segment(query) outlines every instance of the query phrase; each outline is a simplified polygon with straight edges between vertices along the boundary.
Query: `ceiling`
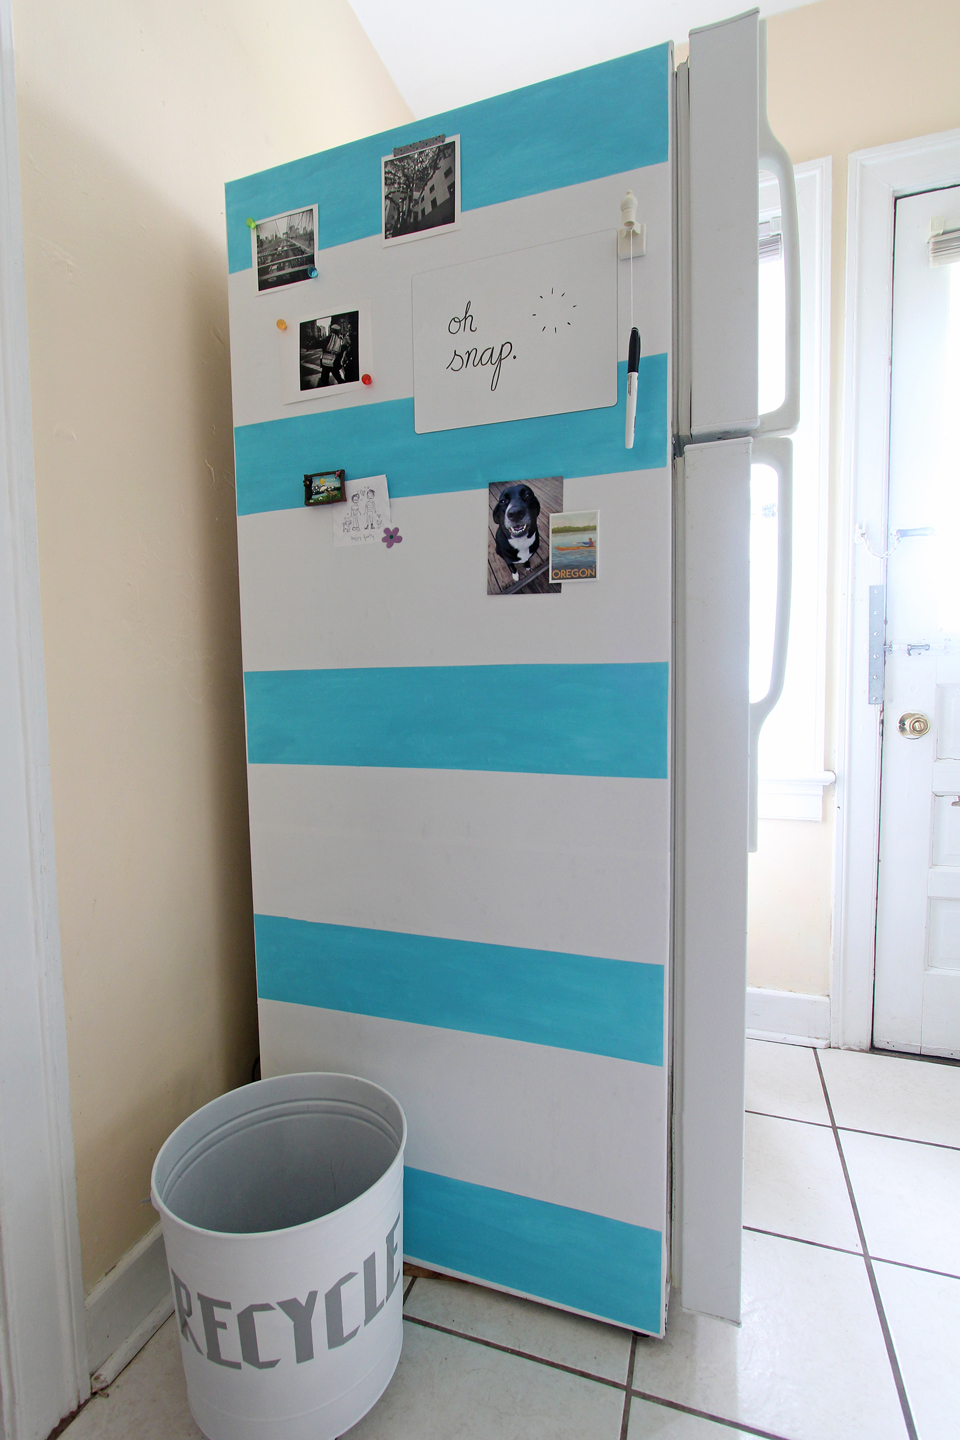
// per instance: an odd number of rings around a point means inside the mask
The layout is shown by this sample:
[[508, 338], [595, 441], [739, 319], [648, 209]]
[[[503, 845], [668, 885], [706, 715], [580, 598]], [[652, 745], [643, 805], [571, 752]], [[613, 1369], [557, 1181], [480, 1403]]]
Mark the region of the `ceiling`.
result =
[[[737, 14], [737, 0], [595, 0], [589, 5], [580, 0], [404, 0], [351, 0], [352, 7], [406, 102], [418, 118], [494, 95], [669, 40], [685, 42], [690, 29]], [[796, 7], [803, 0], [762, 0], [760, 11], [765, 15]]]

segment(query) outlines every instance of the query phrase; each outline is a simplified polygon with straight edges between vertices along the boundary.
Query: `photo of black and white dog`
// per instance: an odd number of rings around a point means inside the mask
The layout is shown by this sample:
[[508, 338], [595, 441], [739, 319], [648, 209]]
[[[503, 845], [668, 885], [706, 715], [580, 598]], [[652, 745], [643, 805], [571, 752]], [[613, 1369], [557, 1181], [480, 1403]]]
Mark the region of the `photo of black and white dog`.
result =
[[488, 529], [488, 594], [560, 593], [561, 585], [549, 583], [549, 514], [563, 511], [563, 477], [550, 477], [524, 481], [497, 482], [489, 486]]

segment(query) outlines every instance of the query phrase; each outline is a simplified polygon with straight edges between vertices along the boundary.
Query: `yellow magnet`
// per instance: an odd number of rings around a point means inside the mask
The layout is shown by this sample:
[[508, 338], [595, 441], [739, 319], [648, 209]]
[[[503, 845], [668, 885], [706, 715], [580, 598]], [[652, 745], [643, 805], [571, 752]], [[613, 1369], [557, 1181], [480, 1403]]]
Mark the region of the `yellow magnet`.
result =
[[278, 319], [276, 322], [277, 328], [282, 331], [285, 331], [287, 328], [287, 322], [283, 319]]

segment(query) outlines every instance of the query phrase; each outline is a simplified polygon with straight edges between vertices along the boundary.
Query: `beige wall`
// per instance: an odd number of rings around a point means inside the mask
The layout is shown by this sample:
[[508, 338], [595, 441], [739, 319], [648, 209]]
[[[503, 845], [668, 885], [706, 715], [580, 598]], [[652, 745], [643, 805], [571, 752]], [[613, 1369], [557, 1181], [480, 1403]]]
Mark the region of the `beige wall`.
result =
[[42, 597], [64, 976], [84, 1274], [88, 1288], [156, 1221], [147, 1200], [151, 1162], [167, 1133], [199, 1104], [249, 1078], [257, 1047], [242, 713], [222, 182], [411, 118], [345, 0], [222, 0], [210, 7], [183, 0], [14, 0]]
[[[827, 155], [833, 156], [830, 563], [827, 745], [826, 768], [835, 770], [837, 640], [843, 621], [839, 583], [840, 486], [847, 155], [852, 151], [960, 127], [960, 0], [824, 0], [768, 19], [768, 109], [772, 127], [797, 163]], [[748, 974], [751, 985], [822, 994], [829, 990], [834, 791], [826, 791], [824, 823], [761, 821], [758, 854], [751, 858]]]

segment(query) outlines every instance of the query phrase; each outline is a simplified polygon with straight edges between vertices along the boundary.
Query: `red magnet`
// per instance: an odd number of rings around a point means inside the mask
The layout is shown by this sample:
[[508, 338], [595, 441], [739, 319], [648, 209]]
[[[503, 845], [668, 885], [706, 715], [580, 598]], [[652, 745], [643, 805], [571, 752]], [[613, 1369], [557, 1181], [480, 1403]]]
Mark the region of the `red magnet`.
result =
[[366, 386], [369, 386], [373, 384], [372, 377], [368, 374], [362, 374], [361, 379], [362, 383]]

